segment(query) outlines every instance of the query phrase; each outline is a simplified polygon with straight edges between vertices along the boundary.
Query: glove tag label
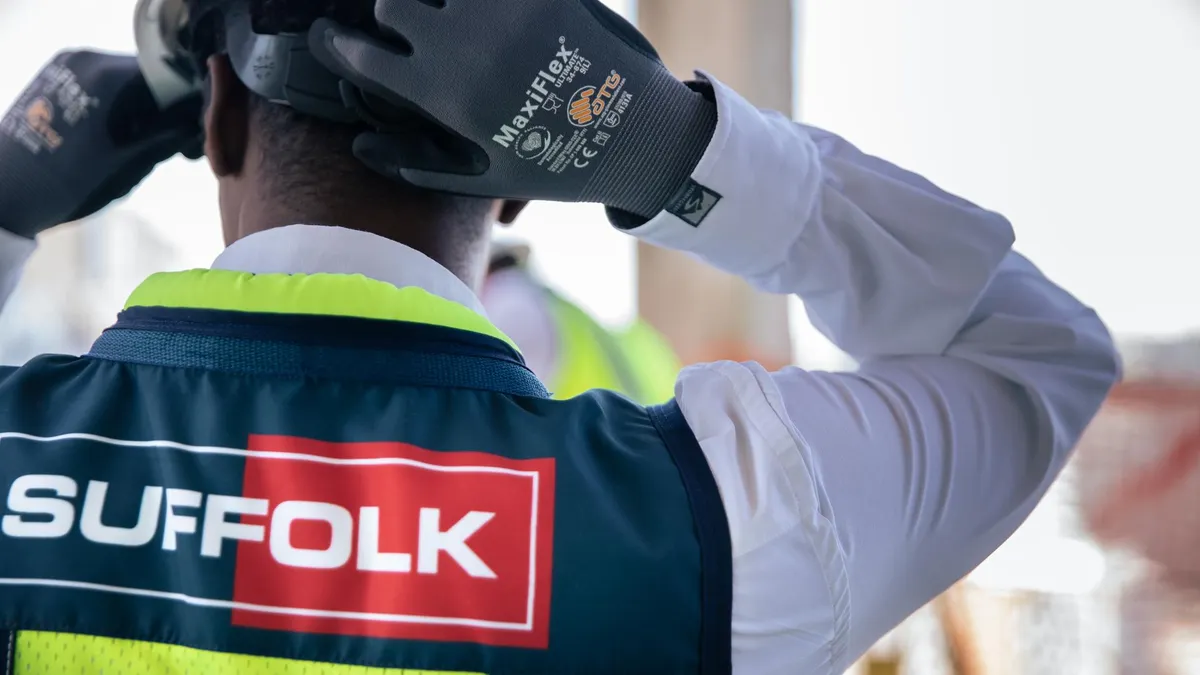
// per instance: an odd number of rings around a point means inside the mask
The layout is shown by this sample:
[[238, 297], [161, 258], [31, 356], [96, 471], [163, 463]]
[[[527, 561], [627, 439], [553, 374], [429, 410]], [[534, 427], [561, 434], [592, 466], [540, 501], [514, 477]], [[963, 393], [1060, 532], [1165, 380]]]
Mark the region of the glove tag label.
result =
[[699, 227], [711, 212], [723, 198], [720, 194], [708, 188], [689, 178], [687, 182], [676, 194], [668, 204], [665, 210], [675, 216], [695, 227]]

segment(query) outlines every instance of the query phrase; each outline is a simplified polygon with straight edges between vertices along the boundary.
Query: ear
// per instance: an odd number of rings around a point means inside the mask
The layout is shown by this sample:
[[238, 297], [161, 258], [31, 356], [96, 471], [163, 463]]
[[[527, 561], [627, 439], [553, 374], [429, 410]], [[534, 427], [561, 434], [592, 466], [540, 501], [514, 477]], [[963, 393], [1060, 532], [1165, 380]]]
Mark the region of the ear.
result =
[[511, 225], [530, 202], [524, 201], [507, 200], [502, 203], [498, 220], [498, 222], [504, 225]]
[[226, 55], [216, 55], [208, 58], [209, 83], [209, 99], [205, 117], [205, 153], [216, 176], [220, 178], [236, 175], [242, 171], [246, 159], [250, 135], [250, 92], [239, 80]]

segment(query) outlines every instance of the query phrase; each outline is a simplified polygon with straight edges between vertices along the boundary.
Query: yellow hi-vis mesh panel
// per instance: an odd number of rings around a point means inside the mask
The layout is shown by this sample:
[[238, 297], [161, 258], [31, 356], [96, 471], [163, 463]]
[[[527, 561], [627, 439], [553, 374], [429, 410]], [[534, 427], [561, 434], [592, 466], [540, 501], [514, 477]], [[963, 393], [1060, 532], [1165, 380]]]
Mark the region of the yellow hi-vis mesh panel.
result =
[[478, 673], [400, 669], [331, 664], [285, 659], [213, 652], [174, 645], [60, 633], [27, 631], [18, 633], [15, 655], [14, 675], [483, 675]]
[[253, 274], [221, 270], [191, 270], [152, 275], [133, 292], [126, 304], [126, 309], [134, 307], [155, 307], [205, 309], [262, 313], [336, 316], [413, 322], [481, 333], [501, 340], [516, 348], [516, 344], [484, 317], [467, 307], [434, 295], [418, 287], [398, 287], [360, 275], [322, 274]]

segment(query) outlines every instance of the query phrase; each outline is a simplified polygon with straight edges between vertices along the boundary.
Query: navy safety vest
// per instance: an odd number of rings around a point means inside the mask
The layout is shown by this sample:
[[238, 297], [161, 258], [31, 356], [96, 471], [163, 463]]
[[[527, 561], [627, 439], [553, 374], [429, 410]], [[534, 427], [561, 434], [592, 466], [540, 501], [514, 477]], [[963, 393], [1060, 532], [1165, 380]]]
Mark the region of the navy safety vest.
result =
[[84, 357], [46, 356], [0, 374], [0, 656], [8, 672], [33, 675], [110, 673], [299, 674], [310, 675], [722, 673], [730, 672], [731, 553], [725, 513], [706, 461], [674, 402], [647, 410], [616, 394], [599, 392], [555, 402], [500, 332], [468, 309], [414, 288], [401, 289], [359, 276], [252, 275], [208, 270], [154, 276], [135, 293], [126, 309]]

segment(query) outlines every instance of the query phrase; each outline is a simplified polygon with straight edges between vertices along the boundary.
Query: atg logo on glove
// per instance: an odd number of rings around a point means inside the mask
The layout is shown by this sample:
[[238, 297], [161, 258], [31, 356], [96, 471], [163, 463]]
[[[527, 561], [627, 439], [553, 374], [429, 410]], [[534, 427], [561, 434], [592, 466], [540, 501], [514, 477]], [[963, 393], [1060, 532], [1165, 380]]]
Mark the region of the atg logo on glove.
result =
[[81, 601], [102, 594], [135, 604], [151, 599], [188, 605], [192, 611], [229, 610], [233, 625], [263, 629], [405, 639], [460, 641], [543, 649], [548, 643], [553, 533], [554, 459], [514, 460], [477, 452], [438, 453], [399, 443], [332, 443], [278, 436], [251, 437], [248, 450], [194, 447], [164, 442], [132, 442], [81, 436], [42, 438], [5, 434], [6, 463], [0, 470], [8, 497], [0, 528], [6, 555], [0, 562], [0, 585], [78, 589]]
[[613, 71], [599, 88], [592, 86], [586, 86], [578, 90], [570, 101], [568, 113], [574, 126], [583, 127], [591, 126], [595, 120], [601, 117], [610, 102], [619, 91], [624, 80], [619, 73]]

